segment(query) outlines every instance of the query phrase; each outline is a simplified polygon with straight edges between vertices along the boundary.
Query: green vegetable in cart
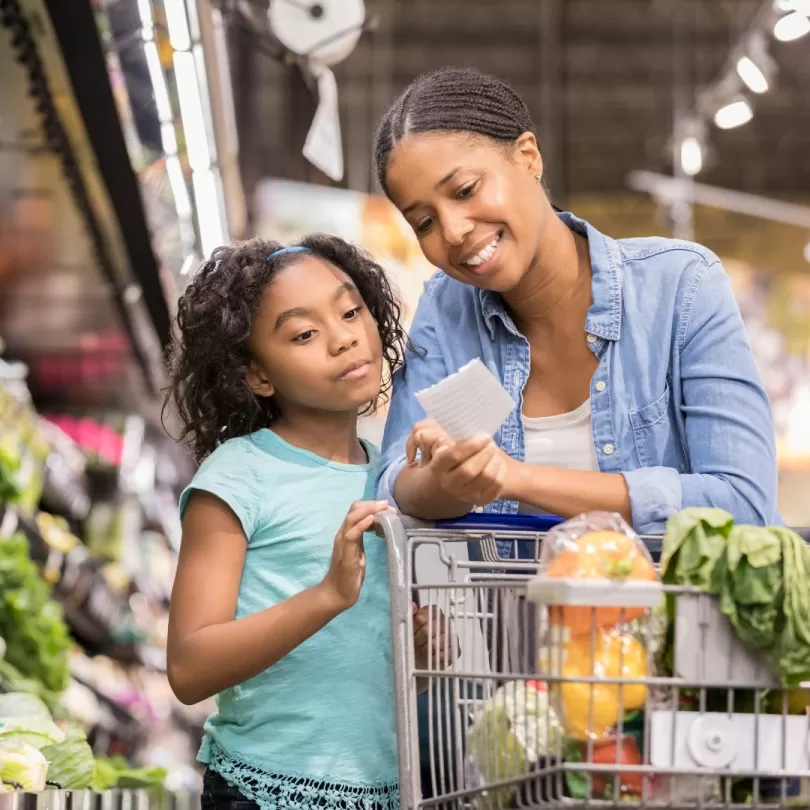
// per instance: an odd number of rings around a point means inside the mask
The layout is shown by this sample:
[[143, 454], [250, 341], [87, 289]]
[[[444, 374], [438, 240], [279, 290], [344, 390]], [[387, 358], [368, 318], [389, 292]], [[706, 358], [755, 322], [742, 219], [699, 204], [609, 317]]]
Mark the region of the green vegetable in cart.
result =
[[[731, 515], [719, 509], [695, 509], [682, 510], [668, 521], [662, 551], [662, 581], [666, 584], [695, 586], [717, 597], [720, 611], [727, 616], [742, 641], [759, 652], [785, 687], [793, 687], [810, 678], [810, 547], [794, 532], [782, 527], [735, 526]], [[667, 596], [669, 624], [665, 661], [670, 667], [674, 628], [675, 599]]]
[[62, 742], [45, 747], [41, 752], [49, 763], [48, 776], [49, 781], [59, 785], [63, 789], [77, 790], [90, 788], [96, 773], [96, 765], [92, 749], [86, 741], [76, 737], [66, 739]]
[[[499, 688], [477, 713], [467, 736], [467, 755], [469, 763], [475, 768], [484, 785], [527, 776], [542, 757], [556, 750], [557, 740], [561, 733], [559, 720], [549, 702], [547, 687], [544, 682], [530, 681], [512, 681]], [[493, 807], [506, 807], [517, 791], [517, 784], [492, 791], [489, 797]]]
[[36, 792], [44, 790], [48, 771], [48, 762], [41, 752], [34, 747], [21, 742], [0, 742], [0, 778], [4, 782], [17, 784], [27, 791]]
[[30, 558], [27, 539], [19, 533], [0, 543], [0, 633], [7, 645], [5, 659], [24, 676], [38, 680], [48, 691], [61, 692], [67, 687], [70, 674], [65, 652], [72, 646], [61, 606], [51, 599], [51, 587], [40, 577], [37, 567]]

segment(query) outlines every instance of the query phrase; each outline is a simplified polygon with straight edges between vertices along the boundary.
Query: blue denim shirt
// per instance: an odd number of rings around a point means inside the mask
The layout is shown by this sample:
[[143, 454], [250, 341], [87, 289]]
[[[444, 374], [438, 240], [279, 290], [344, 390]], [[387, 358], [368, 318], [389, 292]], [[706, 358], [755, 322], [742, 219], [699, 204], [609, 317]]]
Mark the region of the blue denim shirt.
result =
[[[728, 510], [739, 523], [762, 524], [780, 523], [776, 507], [777, 471], [774, 430], [769, 402], [757, 372], [744, 325], [727, 276], [717, 256], [700, 245], [661, 238], [611, 239], [568, 212], [559, 216], [572, 229], [588, 237], [592, 269], [592, 302], [585, 325], [587, 343], [600, 361], [590, 385], [593, 439], [600, 471], [624, 474], [628, 487], [634, 528], [641, 534], [662, 534], [667, 519], [685, 506], [710, 506]], [[522, 420], [522, 394], [530, 369], [529, 343], [515, 325], [498, 294], [465, 285], [439, 272], [426, 285], [412, 324], [411, 339], [418, 352], [409, 352], [405, 368], [396, 373], [393, 397], [385, 431], [379, 481], [379, 496], [393, 501], [393, 484], [405, 464], [404, 446], [413, 424], [426, 417], [414, 394], [480, 357], [518, 404], [494, 439], [511, 457], [523, 461], [525, 448]], [[500, 501], [486, 506], [487, 513], [516, 513], [516, 502]]]

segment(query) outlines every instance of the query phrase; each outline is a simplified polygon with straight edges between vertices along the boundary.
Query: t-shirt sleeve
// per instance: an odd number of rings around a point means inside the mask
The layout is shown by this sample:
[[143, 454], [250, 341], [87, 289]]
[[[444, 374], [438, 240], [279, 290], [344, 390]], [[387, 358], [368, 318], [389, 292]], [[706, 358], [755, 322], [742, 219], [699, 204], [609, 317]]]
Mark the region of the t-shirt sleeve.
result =
[[257, 496], [255, 476], [252, 474], [255, 467], [254, 451], [240, 440], [232, 440], [216, 449], [201, 465], [191, 482], [181, 494], [179, 501], [180, 518], [183, 519], [190, 496], [195, 491], [203, 491], [213, 494], [225, 503], [239, 519], [246, 537], [250, 538], [256, 528], [260, 500]]

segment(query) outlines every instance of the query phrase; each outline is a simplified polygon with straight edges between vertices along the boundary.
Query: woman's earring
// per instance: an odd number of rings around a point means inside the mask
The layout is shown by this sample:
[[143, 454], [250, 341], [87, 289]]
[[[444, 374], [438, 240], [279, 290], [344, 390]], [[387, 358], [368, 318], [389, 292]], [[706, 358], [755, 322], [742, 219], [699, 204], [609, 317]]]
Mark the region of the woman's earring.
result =
[[542, 181], [542, 173], [536, 173], [535, 176], [538, 181]]

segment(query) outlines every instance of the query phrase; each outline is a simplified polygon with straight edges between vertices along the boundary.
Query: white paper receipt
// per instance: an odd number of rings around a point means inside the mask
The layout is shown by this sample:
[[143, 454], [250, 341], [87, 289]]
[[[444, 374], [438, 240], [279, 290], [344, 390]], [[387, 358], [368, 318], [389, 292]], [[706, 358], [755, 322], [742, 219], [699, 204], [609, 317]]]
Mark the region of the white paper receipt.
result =
[[417, 393], [416, 398], [431, 419], [435, 420], [453, 440], [459, 441], [483, 434], [494, 435], [515, 407], [516, 403], [480, 359], [475, 359], [438, 383]]

